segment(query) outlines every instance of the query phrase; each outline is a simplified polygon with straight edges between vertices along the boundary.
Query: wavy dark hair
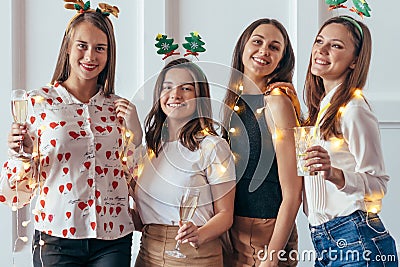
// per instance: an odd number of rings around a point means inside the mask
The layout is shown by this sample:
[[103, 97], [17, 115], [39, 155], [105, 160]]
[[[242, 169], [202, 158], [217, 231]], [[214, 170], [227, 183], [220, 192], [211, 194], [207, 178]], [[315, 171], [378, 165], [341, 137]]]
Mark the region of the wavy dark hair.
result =
[[[317, 37], [326, 26], [334, 23], [344, 25], [352, 37], [354, 43], [355, 69], [348, 68], [347, 74], [345, 80], [337, 89], [332, 98], [331, 103], [320, 123], [321, 135], [326, 141], [331, 135], [341, 139], [342, 135], [340, 129], [340, 117], [339, 108], [346, 105], [353, 97], [355, 90], [359, 89], [363, 89], [367, 79], [370, 64], [372, 49], [372, 41], [370, 32], [367, 26], [363, 23], [350, 17], [344, 16], [330, 18], [322, 25], [317, 35]], [[310, 59], [304, 87], [304, 96], [306, 104], [308, 108], [309, 114], [305, 124], [308, 125], [314, 125], [317, 120], [321, 100], [325, 95], [325, 89], [322, 78], [311, 73], [312, 55]], [[361, 27], [362, 32], [358, 29], [357, 24]]]
[[162, 140], [168, 140], [168, 132], [163, 125], [167, 118], [166, 114], [162, 110], [160, 102], [161, 92], [163, 88], [163, 84], [167, 72], [172, 69], [178, 68], [187, 70], [193, 78], [196, 97], [196, 110], [191, 120], [182, 127], [179, 135], [179, 139], [184, 146], [193, 152], [198, 149], [201, 142], [205, 135], [203, 133], [204, 129], [209, 134], [213, 135], [217, 135], [217, 134], [214, 128], [214, 121], [212, 118], [212, 110], [211, 105], [209, 85], [206, 77], [202, 70], [195, 64], [184, 58], [180, 58], [172, 61], [165, 66], [161, 71], [157, 79], [154, 90], [153, 101], [153, 106], [145, 120], [145, 138], [148, 149], [150, 149], [158, 156], [162, 148]]
[[107, 96], [114, 93], [115, 67], [116, 63], [116, 44], [113, 26], [110, 19], [99, 12], [90, 10], [83, 13], [79, 13], [72, 18], [67, 26], [62, 42], [55, 70], [51, 82], [53, 84], [57, 82], [64, 82], [70, 75], [70, 68], [69, 55], [68, 53], [70, 42], [78, 25], [83, 22], [89, 22], [106, 34], [108, 43], [107, 50], [107, 63], [105, 67], [98, 77], [97, 84], [102, 86], [105, 94]]
[[[223, 125], [227, 128], [232, 112], [233, 108], [237, 100], [239, 92], [239, 85], [241, 85], [243, 80], [244, 65], [243, 64], [243, 52], [246, 44], [250, 38], [254, 30], [259, 26], [265, 24], [270, 24], [276, 27], [282, 34], [284, 41], [284, 49], [282, 57], [277, 67], [271, 74], [266, 77], [266, 82], [265, 87], [275, 82], [287, 82], [292, 83], [295, 64], [295, 57], [288, 33], [283, 25], [278, 21], [276, 19], [262, 18], [251, 23], [243, 32], [239, 38], [235, 46], [231, 66], [232, 68], [227, 92], [224, 100], [225, 106], [223, 114]], [[226, 139], [226, 131], [224, 128], [224, 136]]]

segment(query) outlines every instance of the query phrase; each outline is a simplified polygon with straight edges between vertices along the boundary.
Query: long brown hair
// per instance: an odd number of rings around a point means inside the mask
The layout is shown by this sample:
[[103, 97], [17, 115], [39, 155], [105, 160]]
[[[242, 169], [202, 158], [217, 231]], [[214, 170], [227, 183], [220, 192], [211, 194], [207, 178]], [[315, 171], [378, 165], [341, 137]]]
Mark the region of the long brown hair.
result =
[[[292, 83], [295, 63], [295, 58], [292, 46], [287, 32], [284, 26], [278, 21], [274, 19], [262, 18], [251, 23], [243, 32], [236, 43], [232, 59], [232, 68], [227, 92], [224, 101], [223, 124], [225, 128], [228, 126], [232, 111], [238, 97], [239, 91], [239, 85], [242, 84], [244, 68], [243, 61], [243, 53], [245, 46], [255, 29], [262, 24], [270, 24], [275, 26], [281, 33], [284, 39], [284, 49], [282, 58], [274, 71], [267, 77], [265, 87], [275, 82], [287, 82]], [[224, 135], [226, 138], [226, 131], [224, 130]]]
[[[354, 69], [349, 68], [344, 82], [338, 87], [331, 100], [331, 105], [327, 110], [320, 124], [321, 136], [326, 140], [332, 136], [339, 138], [343, 137], [340, 131], [340, 117], [339, 108], [346, 105], [353, 97], [355, 90], [363, 88], [366, 82], [370, 63], [372, 47], [372, 43], [370, 31], [365, 24], [350, 17], [342, 17], [334, 17], [326, 21], [321, 27], [317, 35], [317, 37], [327, 25], [334, 23], [344, 25], [352, 37], [355, 49], [355, 65]], [[304, 95], [309, 113], [306, 125], [314, 125], [317, 120], [321, 100], [325, 95], [325, 89], [322, 78], [311, 73], [312, 56], [311, 55], [308, 67], [304, 89]]]
[[109, 18], [98, 12], [89, 10], [83, 13], [79, 13], [71, 19], [66, 29], [62, 42], [56, 66], [51, 82], [53, 84], [57, 82], [63, 82], [68, 79], [70, 72], [69, 54], [68, 53], [70, 42], [78, 25], [83, 22], [89, 22], [106, 34], [108, 42], [107, 54], [108, 58], [107, 63], [103, 71], [98, 76], [97, 84], [102, 86], [106, 96], [110, 94], [114, 93], [115, 66], [116, 64], [116, 44], [113, 26]]
[[179, 139], [184, 146], [190, 150], [193, 151], [197, 150], [201, 141], [206, 134], [217, 135], [217, 134], [214, 128], [214, 122], [212, 118], [212, 112], [209, 87], [207, 79], [202, 70], [195, 64], [184, 58], [179, 58], [168, 63], [161, 71], [157, 79], [154, 90], [153, 101], [153, 106], [145, 120], [145, 138], [148, 149], [151, 149], [157, 157], [162, 148], [162, 140], [168, 140], [168, 132], [165, 128], [165, 123], [167, 118], [166, 114], [162, 111], [160, 100], [166, 73], [173, 68], [178, 68], [187, 70], [193, 78], [196, 96], [196, 110], [191, 120], [182, 127], [179, 135]]

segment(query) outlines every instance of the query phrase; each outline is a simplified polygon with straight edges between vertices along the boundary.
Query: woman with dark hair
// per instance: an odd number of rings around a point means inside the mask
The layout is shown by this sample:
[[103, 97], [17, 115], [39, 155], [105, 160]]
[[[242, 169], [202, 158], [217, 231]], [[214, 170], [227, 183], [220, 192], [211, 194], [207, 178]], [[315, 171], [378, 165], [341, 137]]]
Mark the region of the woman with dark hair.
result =
[[28, 92], [28, 119], [26, 124], [13, 123], [8, 140], [8, 145], [11, 156], [15, 155], [22, 141], [24, 152], [31, 155], [23, 158], [10, 157], [3, 167], [0, 186], [0, 200], [7, 203], [15, 209], [29, 204], [35, 193], [39, 192], [34, 211], [35, 229], [33, 244], [33, 266], [130, 266], [133, 224], [129, 210], [128, 185], [134, 165], [132, 157], [135, 146], [141, 143], [142, 133], [135, 106], [128, 101], [114, 94], [115, 58], [116, 51], [114, 32], [111, 21], [103, 12], [90, 9], [85, 5], [70, 21], [65, 32], [51, 85]]
[[[197, 65], [185, 59], [181, 58], [172, 61], [164, 67], [158, 77], [154, 91], [153, 106], [145, 121], [145, 135], [147, 151], [138, 167], [139, 175], [134, 194], [138, 212], [143, 224], [142, 242], [135, 266], [140, 267], [153, 266], [167, 266], [171, 267], [186, 266], [222, 266], [222, 249], [219, 237], [231, 227], [233, 216], [233, 204], [235, 188], [235, 175], [233, 158], [228, 145], [225, 140], [217, 136], [212, 118], [209, 86], [205, 75]], [[185, 188], [197, 188], [200, 192], [198, 202], [191, 221], [185, 223], [180, 221], [179, 203]], [[178, 239], [180, 249], [186, 258], [175, 258], [166, 253], [175, 247]]]
[[237, 41], [232, 60], [232, 72], [228, 90], [225, 100], [226, 107], [223, 120], [226, 128], [225, 132], [235, 157], [237, 182], [235, 204], [235, 216], [231, 232], [234, 249], [233, 262], [229, 263], [231, 255], [225, 256], [226, 266], [295, 266], [297, 262], [296, 257], [290, 257], [297, 248], [297, 232], [294, 223], [301, 201], [302, 179], [296, 175], [296, 158], [292, 128], [299, 125], [300, 106], [292, 84], [292, 79], [295, 60], [289, 37], [283, 25], [275, 19], [259, 19], [248, 26]]
[[365, 24], [348, 16], [330, 18], [320, 28], [313, 45], [305, 85], [306, 104], [309, 110], [308, 125], [319, 125], [321, 134], [321, 145], [309, 148], [305, 159], [311, 171], [319, 171], [319, 178], [305, 176], [306, 213], [310, 224], [311, 236], [317, 256], [314, 266], [398, 266], [395, 242], [383, 225], [377, 213], [381, 210], [381, 201], [384, 196], [389, 178], [385, 171], [378, 122], [370, 107], [361, 92], [366, 83], [371, 57], [372, 44], [370, 31]]

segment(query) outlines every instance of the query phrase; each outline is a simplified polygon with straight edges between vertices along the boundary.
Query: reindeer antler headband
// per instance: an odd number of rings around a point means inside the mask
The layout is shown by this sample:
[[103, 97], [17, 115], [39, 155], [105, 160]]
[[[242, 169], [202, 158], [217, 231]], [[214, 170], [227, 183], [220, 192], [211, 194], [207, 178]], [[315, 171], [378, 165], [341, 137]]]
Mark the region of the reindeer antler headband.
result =
[[119, 11], [118, 7], [109, 5], [110, 4], [103, 3], [99, 3], [98, 5], [99, 7], [94, 10], [90, 8], [90, 1], [83, 2], [82, 0], [64, 0], [64, 2], [67, 2], [64, 6], [66, 9], [77, 10], [78, 13], [83, 13], [89, 11], [95, 11], [100, 13], [104, 15], [104, 16], [108, 16], [111, 14], [118, 18]]

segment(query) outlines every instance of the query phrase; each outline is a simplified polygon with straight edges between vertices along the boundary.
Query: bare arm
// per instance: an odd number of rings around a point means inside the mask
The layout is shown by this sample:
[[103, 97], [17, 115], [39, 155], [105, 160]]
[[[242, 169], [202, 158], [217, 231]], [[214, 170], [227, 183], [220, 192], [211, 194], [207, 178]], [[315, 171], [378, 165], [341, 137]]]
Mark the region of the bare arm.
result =
[[274, 142], [278, 166], [278, 171], [283, 200], [279, 209], [273, 234], [268, 247], [268, 252], [270, 256], [273, 250], [275, 252], [272, 256], [272, 262], [270, 257], [259, 266], [277, 266], [278, 261], [277, 252], [283, 249], [286, 245], [292, 230], [298, 210], [302, 200], [302, 189], [303, 179], [297, 175], [296, 164], [296, 159], [294, 137], [292, 128], [298, 125], [293, 106], [288, 97], [284, 95], [274, 95], [265, 97], [269, 107], [265, 111], [267, 122], [274, 136]]

